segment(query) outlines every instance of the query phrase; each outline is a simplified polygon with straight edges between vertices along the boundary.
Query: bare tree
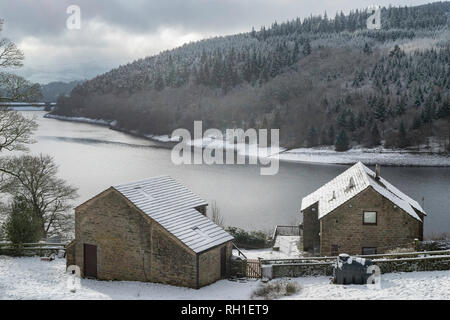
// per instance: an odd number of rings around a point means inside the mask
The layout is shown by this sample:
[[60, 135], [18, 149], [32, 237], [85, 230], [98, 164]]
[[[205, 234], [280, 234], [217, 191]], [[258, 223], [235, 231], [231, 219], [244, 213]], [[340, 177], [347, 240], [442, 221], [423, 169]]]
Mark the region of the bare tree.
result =
[[[4, 150], [12, 151], [13, 150], [27, 150], [25, 145], [33, 142], [31, 138], [34, 130], [38, 127], [34, 119], [30, 119], [15, 111], [2, 107], [0, 110], [0, 152]], [[30, 101], [40, 97], [41, 93], [39, 85], [34, 84], [19, 76], [4, 72], [0, 72], [0, 101], [4, 100], [9, 101]], [[21, 67], [24, 56], [21, 50], [12, 42], [3, 37], [0, 41], [0, 68]], [[2, 29], [3, 22], [0, 18], [0, 33]]]
[[40, 85], [36, 83], [32, 83], [22, 77], [9, 73], [4, 72], [0, 72], [0, 89], [3, 95], [1, 99], [5, 101], [27, 101], [32, 102], [37, 100], [41, 98], [42, 96]]
[[52, 157], [45, 155], [34, 156], [30, 155], [17, 156], [0, 159], [0, 192], [16, 197], [21, 197], [29, 204], [37, 218], [40, 219], [42, 235], [46, 236], [66, 234], [73, 229], [73, 216], [70, 212], [72, 201], [78, 197], [77, 193], [77, 189], [67, 184], [64, 180], [57, 177], [57, 166], [53, 161]]
[[[0, 67], [5, 68], [16, 67], [20, 67], [24, 64], [22, 62], [24, 59], [24, 55], [22, 51], [17, 47], [15, 43], [6, 38], [0, 38]], [[3, 20], [0, 19], [0, 33], [3, 28]]]
[[224, 226], [224, 219], [221, 215], [220, 213], [220, 209], [218, 207], [216, 202], [215, 201], [211, 204], [211, 208], [210, 217], [213, 222], [219, 226], [223, 228]]
[[17, 150], [23, 151], [27, 150], [26, 144], [34, 142], [32, 138], [33, 133], [37, 126], [34, 118], [28, 118], [24, 116], [18, 112], [11, 110], [0, 110], [0, 152], [4, 150], [10, 151]]

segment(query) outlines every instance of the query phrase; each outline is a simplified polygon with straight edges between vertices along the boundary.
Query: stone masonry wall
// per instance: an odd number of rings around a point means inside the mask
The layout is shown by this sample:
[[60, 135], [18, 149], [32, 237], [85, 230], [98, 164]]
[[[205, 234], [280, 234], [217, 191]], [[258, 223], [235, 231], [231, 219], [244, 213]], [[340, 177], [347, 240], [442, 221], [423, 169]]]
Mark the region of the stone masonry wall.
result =
[[[414, 238], [422, 238], [422, 223], [411, 216], [369, 187], [365, 190], [320, 220], [321, 246], [321, 256], [327, 256], [332, 255], [332, 245], [338, 245], [338, 249], [339, 253], [357, 254], [362, 254], [362, 247], [373, 247], [377, 248], [377, 253], [380, 254], [399, 247], [413, 246]], [[377, 211], [377, 225], [363, 225], [363, 211]]]
[[[373, 264], [379, 266], [382, 274], [394, 272], [408, 272], [427, 271], [450, 270], [450, 257], [434, 257], [420, 258], [400, 259], [372, 260]], [[290, 277], [317, 276], [333, 276], [333, 268], [335, 263], [331, 262], [325, 262], [321, 263], [297, 264], [273, 264], [273, 278]]]
[[231, 269], [232, 242], [227, 243], [219, 246], [200, 254], [199, 259], [199, 286], [201, 287], [212, 283], [220, 279], [221, 279], [221, 248], [226, 247], [226, 275], [229, 276]]
[[150, 281], [192, 287], [196, 287], [196, 260], [195, 253], [191, 252], [175, 239], [165, 230], [149, 218], [143, 215], [129, 204], [127, 200], [111, 188], [98, 196], [85, 205], [76, 208], [75, 227], [76, 242], [75, 247], [75, 260], [84, 277], [83, 243], [97, 245], [97, 278], [103, 280], [119, 280]]
[[151, 238], [153, 243], [151, 256], [152, 258], [152, 262], [151, 281], [180, 286], [185, 286], [193, 288], [197, 288], [197, 267], [196, 254], [178, 243], [168, 232], [155, 223], [151, 231]]
[[84, 276], [84, 267], [83, 244], [97, 245], [97, 278], [103, 280], [129, 280], [148, 281], [151, 269], [149, 260], [141, 257], [150, 257], [151, 250], [150, 237], [143, 237], [150, 229], [150, 222], [139, 214], [119, 195], [111, 189], [86, 205], [76, 208], [75, 213], [76, 261], [81, 270], [82, 276]]
[[[302, 211], [303, 215], [303, 250], [309, 252], [314, 253], [314, 249], [318, 250], [320, 246], [320, 238], [319, 234], [320, 230], [320, 224], [318, 218], [318, 203], [315, 204]], [[316, 253], [319, 254], [319, 252]]]

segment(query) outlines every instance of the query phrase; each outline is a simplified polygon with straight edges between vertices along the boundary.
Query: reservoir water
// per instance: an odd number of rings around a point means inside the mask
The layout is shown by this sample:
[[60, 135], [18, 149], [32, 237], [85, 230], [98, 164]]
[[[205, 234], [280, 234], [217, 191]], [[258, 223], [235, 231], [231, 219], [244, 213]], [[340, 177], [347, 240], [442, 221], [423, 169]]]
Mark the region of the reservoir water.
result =
[[[80, 189], [76, 206], [112, 185], [124, 183], [155, 176], [169, 175], [176, 179], [209, 202], [216, 201], [226, 225], [230, 225], [255, 230], [272, 230], [275, 225], [294, 224], [300, 221], [300, 206], [302, 198], [345, 170], [349, 166], [300, 163], [280, 163], [279, 174], [272, 176], [261, 176], [259, 167], [252, 165], [187, 165], [177, 166], [172, 164], [169, 149], [163, 148], [157, 143], [95, 125], [69, 122], [43, 118], [44, 111], [29, 112], [24, 110], [24, 114], [36, 116], [39, 127], [35, 135], [36, 143], [29, 148], [32, 153], [42, 153], [52, 155], [59, 166], [59, 175]], [[446, 232], [450, 234], [450, 168], [402, 167], [382, 167], [381, 175], [401, 190], [421, 203], [424, 196], [424, 206], [428, 216], [425, 221], [425, 236]]]

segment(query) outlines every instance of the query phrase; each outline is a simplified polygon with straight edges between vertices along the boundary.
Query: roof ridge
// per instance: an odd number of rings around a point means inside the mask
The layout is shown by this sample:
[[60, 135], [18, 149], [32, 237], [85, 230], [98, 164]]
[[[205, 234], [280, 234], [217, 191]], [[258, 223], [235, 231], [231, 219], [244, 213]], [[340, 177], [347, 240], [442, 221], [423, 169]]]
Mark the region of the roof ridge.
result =
[[168, 175], [159, 175], [161, 176], [156, 176], [149, 178], [139, 180], [122, 184], [118, 184], [111, 186], [115, 188], [118, 187], [125, 187], [131, 185], [137, 184], [149, 181], [163, 180], [161, 179], [167, 178], [176, 181], [175, 179]]
[[[421, 207], [416, 201], [394, 186], [385, 179], [381, 177], [378, 181], [375, 176], [375, 172], [365, 165], [360, 160], [353, 165], [302, 199], [301, 209], [302, 211], [318, 202], [319, 204], [318, 217], [320, 219], [369, 187], [372, 187], [376, 192], [389, 199], [415, 218], [421, 220], [414, 210], [416, 210], [426, 214]], [[334, 197], [328, 199], [332, 191]], [[346, 179], [350, 179], [348, 182]]]

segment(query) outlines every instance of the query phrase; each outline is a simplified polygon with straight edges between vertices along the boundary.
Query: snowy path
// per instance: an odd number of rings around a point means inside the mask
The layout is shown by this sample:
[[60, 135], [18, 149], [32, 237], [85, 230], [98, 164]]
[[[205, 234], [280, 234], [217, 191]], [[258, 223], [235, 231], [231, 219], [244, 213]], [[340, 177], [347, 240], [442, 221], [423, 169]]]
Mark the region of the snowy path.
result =
[[[198, 290], [177, 287], [159, 284], [134, 282], [114, 282], [100, 281], [81, 279], [81, 287], [74, 293], [70, 292], [67, 283], [68, 277], [65, 273], [65, 259], [60, 259], [50, 262], [44, 262], [37, 258], [15, 258], [0, 256], [0, 299], [163, 299], [248, 299], [255, 288], [259, 285], [259, 281], [250, 281], [243, 283], [224, 280]], [[432, 272], [400, 273], [382, 275], [381, 290], [371, 290], [364, 286], [349, 285], [343, 286], [329, 284], [328, 277], [309, 277], [292, 279], [300, 284], [301, 288], [299, 294], [287, 298], [292, 299], [450, 299], [450, 271], [436, 271]]]
[[280, 253], [284, 253], [287, 257], [291, 258], [297, 258], [302, 256], [302, 252], [298, 249], [298, 244], [300, 240], [300, 236], [277, 236], [276, 239], [274, 247], [278, 247]]

